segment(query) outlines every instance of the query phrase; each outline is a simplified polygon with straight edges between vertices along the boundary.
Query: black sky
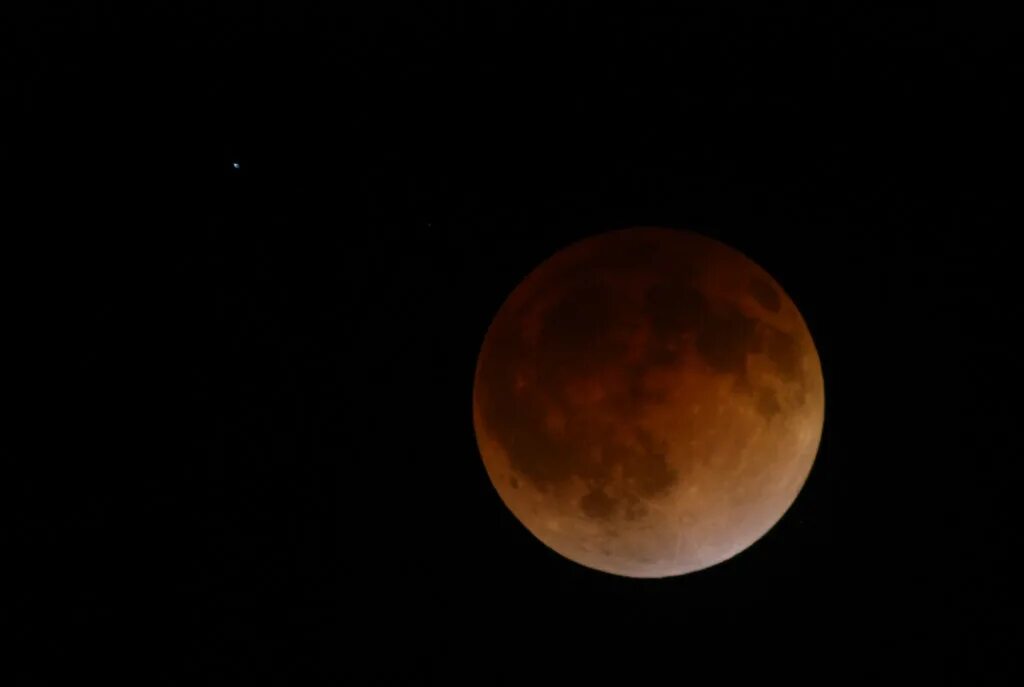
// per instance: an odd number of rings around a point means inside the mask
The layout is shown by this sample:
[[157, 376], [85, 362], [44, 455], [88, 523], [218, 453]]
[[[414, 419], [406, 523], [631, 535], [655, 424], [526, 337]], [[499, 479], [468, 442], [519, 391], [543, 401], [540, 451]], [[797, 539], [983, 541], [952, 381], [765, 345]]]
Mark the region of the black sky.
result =
[[[1009, 216], [1020, 132], [1010, 106], [1020, 75], [1005, 18], [936, 10], [872, 10], [829, 3], [623, 5], [613, 12], [549, 2], [543, 9], [434, 3], [369, 9], [330, 3], [136, 3], [129, 10], [96, 1], [62, 9], [34, 3], [11, 15], [15, 125], [6, 138], [17, 179], [9, 196], [29, 206], [11, 225], [26, 247], [13, 297], [32, 317], [10, 334], [33, 354], [13, 362], [32, 382], [19, 410], [44, 419], [18, 466], [14, 554], [24, 641], [45, 657], [24, 667], [22, 684], [47, 684], [45, 674], [72, 666], [82, 675], [128, 670], [146, 684], [248, 684], [262, 676], [287, 684], [527, 684], [760, 679], [826, 684], [903, 683], [1010, 684], [1019, 668], [1019, 583], [1010, 559], [1017, 544], [1016, 329], [1021, 323], [1016, 249], [1020, 224]], [[818, 462], [796, 505], [763, 541], [727, 564], [673, 581], [631, 581], [587, 571], [542, 548], [511, 516], [488, 483], [474, 440], [469, 398], [477, 352], [490, 319], [513, 286], [540, 261], [576, 238], [635, 224], [700, 230], [745, 252], [773, 274], [800, 307], [817, 342], [825, 374], [828, 417]]]

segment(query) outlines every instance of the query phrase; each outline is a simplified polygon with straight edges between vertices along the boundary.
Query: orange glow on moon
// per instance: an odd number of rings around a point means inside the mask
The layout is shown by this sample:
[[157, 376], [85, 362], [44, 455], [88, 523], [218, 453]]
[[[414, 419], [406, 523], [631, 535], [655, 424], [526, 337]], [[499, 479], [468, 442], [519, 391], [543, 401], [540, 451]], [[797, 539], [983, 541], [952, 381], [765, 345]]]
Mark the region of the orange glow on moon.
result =
[[473, 397], [475, 431], [486, 471], [504, 503], [535, 537], [566, 558], [593, 569], [630, 577], [666, 577], [708, 568], [745, 550], [766, 533], [790, 507], [807, 478], [818, 450], [824, 419], [824, 385], [820, 363], [811, 335], [795, 305], [770, 275], [739, 252], [699, 234], [669, 229], [635, 228], [601, 234], [569, 246], [538, 266], [507, 298], [487, 331], [477, 363]]

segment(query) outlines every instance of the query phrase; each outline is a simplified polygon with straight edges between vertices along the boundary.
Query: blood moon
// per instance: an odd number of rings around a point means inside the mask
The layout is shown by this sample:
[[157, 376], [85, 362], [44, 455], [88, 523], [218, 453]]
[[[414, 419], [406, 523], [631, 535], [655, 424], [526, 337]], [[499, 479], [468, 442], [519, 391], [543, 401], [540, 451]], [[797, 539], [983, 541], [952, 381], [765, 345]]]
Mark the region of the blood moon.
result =
[[809, 329], [792, 301], [769, 274], [736, 250], [696, 233], [660, 228], [632, 228], [600, 234], [571, 245], [542, 263], [517, 286], [500, 308], [486, 334], [478, 359], [473, 390], [474, 427], [487, 473], [505, 504], [536, 538], [566, 558], [591, 568], [628, 577], [666, 577], [703, 569], [734, 556], [763, 536], [792, 504], [808, 476], [820, 442], [824, 416], [824, 386], [820, 363]]

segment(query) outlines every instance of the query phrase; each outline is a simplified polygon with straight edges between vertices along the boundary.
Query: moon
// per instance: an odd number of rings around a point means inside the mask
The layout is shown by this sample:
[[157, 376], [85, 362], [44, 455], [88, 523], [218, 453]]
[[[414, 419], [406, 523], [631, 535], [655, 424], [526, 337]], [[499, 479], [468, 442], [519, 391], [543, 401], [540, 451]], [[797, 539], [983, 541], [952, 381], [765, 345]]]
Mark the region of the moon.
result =
[[656, 578], [681, 575], [713, 566], [747, 549], [771, 529], [794, 502], [810, 472], [819, 447], [824, 419], [824, 383], [819, 357], [807, 325], [792, 300], [767, 272], [737, 250], [697, 233], [667, 228], [638, 227], [603, 233], [572, 244], [543, 262], [510, 293], [488, 328], [478, 357], [473, 388], [473, 425], [486, 472], [505, 505], [538, 540], [566, 558], [589, 568], [627, 577]]

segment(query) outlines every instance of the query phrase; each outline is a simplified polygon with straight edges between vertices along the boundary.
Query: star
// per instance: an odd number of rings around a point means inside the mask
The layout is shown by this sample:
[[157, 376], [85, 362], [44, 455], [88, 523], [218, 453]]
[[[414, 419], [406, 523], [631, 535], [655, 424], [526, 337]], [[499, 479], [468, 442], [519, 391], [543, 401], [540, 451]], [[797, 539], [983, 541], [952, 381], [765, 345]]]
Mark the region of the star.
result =
[[233, 168], [237, 170], [240, 169], [240, 163], [236, 162], [235, 162], [233, 163], [232, 164]]

